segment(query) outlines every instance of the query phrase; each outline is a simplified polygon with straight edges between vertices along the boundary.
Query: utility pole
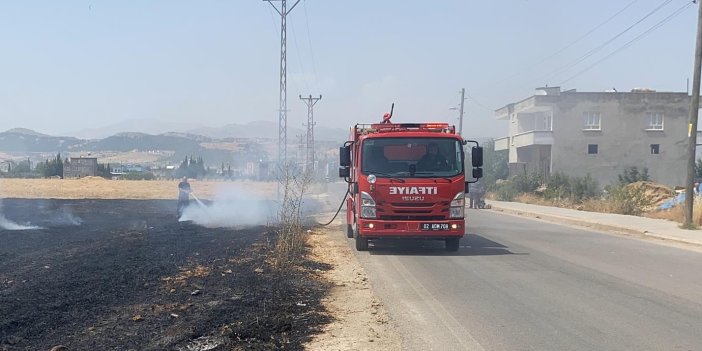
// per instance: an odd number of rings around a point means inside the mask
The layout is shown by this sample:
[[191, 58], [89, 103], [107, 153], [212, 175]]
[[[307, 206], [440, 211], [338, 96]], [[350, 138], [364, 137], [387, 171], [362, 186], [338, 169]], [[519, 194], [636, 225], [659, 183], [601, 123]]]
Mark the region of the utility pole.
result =
[[[287, 160], [287, 81], [287, 68], [286, 45], [287, 38], [286, 27], [286, 22], [287, 16], [296, 6], [301, 0], [296, 0], [294, 4], [288, 9], [286, 0], [263, 0], [271, 5], [279, 14], [281, 18], [280, 50], [280, 74], [279, 97], [279, 128], [278, 151], [278, 164], [279, 172], [284, 167]], [[280, 1], [281, 5], [280, 9], [273, 4], [274, 1]]]
[[318, 101], [322, 99], [322, 95], [319, 95], [319, 97], [313, 97], [310, 93], [309, 97], [303, 98], [300, 94], [299, 98], [304, 101], [308, 108], [308, 120], [306, 125], [307, 127], [307, 140], [306, 163], [306, 170], [313, 172], [314, 170], [314, 162], [315, 164], [314, 155], [315, 151], [314, 144], [314, 129], [315, 121], [314, 123], [313, 113], [314, 107]]
[[459, 121], [459, 134], [462, 138], [463, 134], [462, 135], [463, 124], [464, 110], [465, 94], [465, 88], [461, 88], [461, 98], [460, 109], [459, 116], [460, 114]]
[[702, 7], [697, 0], [698, 6], [698, 17], [694, 67], [693, 74], [693, 81], [691, 103], [689, 111], [690, 115], [689, 119], [688, 132], [689, 141], [688, 148], [688, 159], [687, 172], [685, 220], [684, 228], [693, 228], [693, 218], [694, 190], [693, 190], [695, 174], [695, 161], [697, 141], [697, 123], [699, 111], [700, 81], [702, 70]]

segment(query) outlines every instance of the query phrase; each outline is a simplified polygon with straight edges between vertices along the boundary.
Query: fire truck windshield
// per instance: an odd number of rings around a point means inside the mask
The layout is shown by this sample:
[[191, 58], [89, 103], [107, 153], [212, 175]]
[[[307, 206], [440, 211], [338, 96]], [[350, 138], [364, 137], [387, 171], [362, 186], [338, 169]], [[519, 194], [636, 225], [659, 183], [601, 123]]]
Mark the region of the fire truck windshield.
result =
[[371, 138], [364, 141], [362, 146], [361, 169], [364, 174], [374, 174], [379, 177], [396, 177], [400, 178], [415, 177], [450, 177], [462, 174], [464, 170], [461, 144], [459, 140], [451, 138]]

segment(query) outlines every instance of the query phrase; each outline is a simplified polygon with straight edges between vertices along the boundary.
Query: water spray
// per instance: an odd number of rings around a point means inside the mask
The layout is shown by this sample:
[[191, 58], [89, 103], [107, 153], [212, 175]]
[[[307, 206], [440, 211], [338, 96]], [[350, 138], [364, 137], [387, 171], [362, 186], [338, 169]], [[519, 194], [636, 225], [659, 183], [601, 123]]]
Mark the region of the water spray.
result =
[[193, 200], [192, 204], [184, 209], [179, 221], [184, 222], [188, 221], [198, 225], [210, 228], [239, 228], [249, 226], [263, 225], [267, 223], [270, 213], [275, 213], [275, 210], [270, 208], [268, 203], [255, 194], [240, 186], [227, 186], [219, 188], [213, 199], [209, 202], [205, 203], [199, 199], [196, 195], [191, 192], [190, 194]]
[[200, 200], [199, 199], [195, 194], [191, 192], [190, 194], [197, 202], [200, 206], [206, 207], [206, 205]]

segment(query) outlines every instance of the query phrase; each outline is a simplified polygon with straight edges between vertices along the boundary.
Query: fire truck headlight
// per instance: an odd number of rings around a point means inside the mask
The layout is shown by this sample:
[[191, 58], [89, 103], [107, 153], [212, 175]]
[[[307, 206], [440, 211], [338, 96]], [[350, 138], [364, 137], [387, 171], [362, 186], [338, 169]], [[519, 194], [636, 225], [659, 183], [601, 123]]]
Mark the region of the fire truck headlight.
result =
[[361, 212], [361, 217], [364, 218], [376, 218], [376, 211], [375, 207], [363, 206]]
[[366, 192], [361, 192], [361, 206], [374, 206], [376, 205], [374, 200], [371, 196], [371, 195]]
[[369, 194], [365, 192], [361, 192], [361, 218], [376, 218], [376, 204], [373, 198]]
[[367, 177], [367, 180], [370, 185], [371, 184], [375, 184], [377, 179], [378, 178], [374, 175], [372, 174]]
[[450, 218], [463, 218], [465, 209], [465, 197], [464, 192], [458, 192], [455, 196], [451, 202], [450, 207]]

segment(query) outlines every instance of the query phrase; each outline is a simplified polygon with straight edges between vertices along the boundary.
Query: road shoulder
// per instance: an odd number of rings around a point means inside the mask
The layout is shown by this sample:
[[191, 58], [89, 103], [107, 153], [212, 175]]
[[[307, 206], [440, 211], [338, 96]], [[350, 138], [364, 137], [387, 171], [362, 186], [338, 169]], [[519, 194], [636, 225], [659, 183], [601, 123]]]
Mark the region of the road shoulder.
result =
[[491, 201], [492, 211], [527, 218], [574, 227], [583, 228], [605, 233], [628, 236], [644, 240], [652, 241], [674, 246], [684, 246], [696, 249], [702, 249], [702, 232], [679, 229], [674, 222], [657, 219], [601, 213], [594, 213], [567, 209], [555, 208], [518, 203], [506, 203]]
[[380, 300], [375, 296], [365, 271], [349, 247], [341, 227], [337, 225], [332, 227], [317, 229], [310, 234], [311, 259], [328, 264], [333, 268], [322, 273], [323, 277], [331, 283], [332, 287], [328, 296], [321, 301], [333, 318], [332, 322], [324, 327], [321, 333], [315, 336], [312, 341], [305, 345], [305, 349], [317, 351], [330, 350], [401, 350], [401, 339]]

